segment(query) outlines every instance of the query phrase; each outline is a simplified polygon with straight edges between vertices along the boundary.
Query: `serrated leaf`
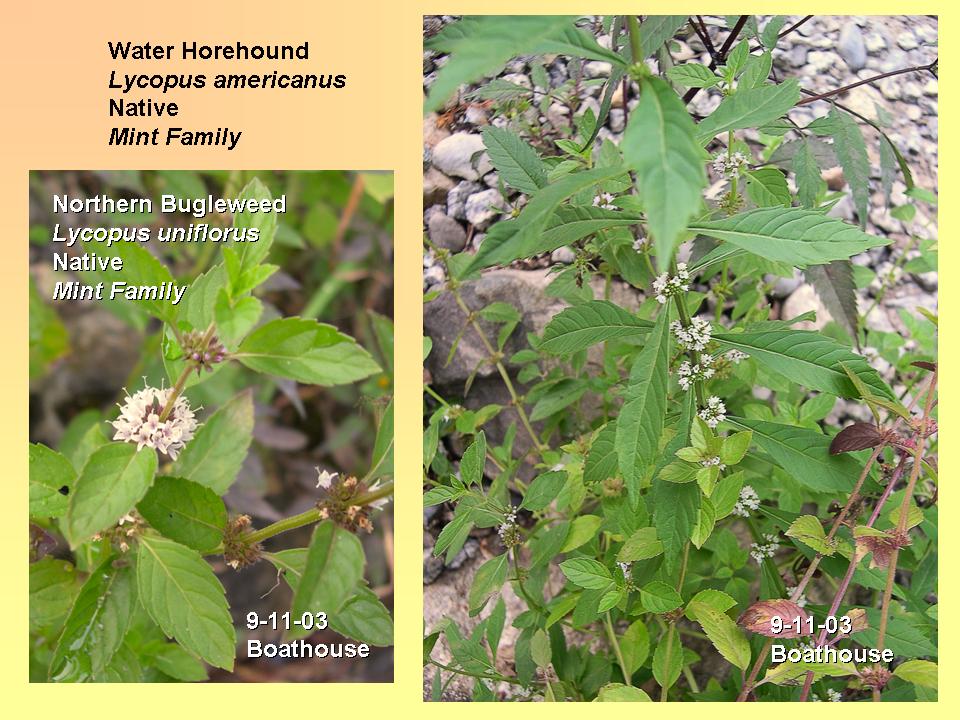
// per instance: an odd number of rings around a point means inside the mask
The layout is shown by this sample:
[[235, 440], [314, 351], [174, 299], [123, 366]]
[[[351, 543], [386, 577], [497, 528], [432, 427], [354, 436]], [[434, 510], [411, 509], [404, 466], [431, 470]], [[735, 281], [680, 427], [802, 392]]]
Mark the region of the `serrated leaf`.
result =
[[31, 632], [40, 632], [59, 626], [73, 606], [82, 585], [81, 579], [75, 567], [69, 561], [47, 556], [29, 565], [29, 626]]
[[95, 534], [115, 523], [135, 506], [147, 492], [154, 479], [157, 467], [157, 452], [149, 448], [138, 451], [135, 444], [114, 442], [101, 447], [90, 456], [77, 481], [75, 490], [71, 495], [63, 529], [70, 544], [74, 548]]
[[595, 515], [581, 515], [573, 520], [572, 522], [564, 544], [560, 551], [564, 553], [569, 552], [585, 544], [594, 538], [602, 523], [602, 519]]
[[[119, 257], [122, 261], [122, 271], [87, 271], [82, 274], [89, 284], [104, 282], [108, 285], [115, 281], [125, 282], [131, 288], [142, 286], [147, 287], [164, 287], [164, 283], [174, 283], [174, 279], [169, 269], [144, 246], [138, 243], [120, 242], [109, 248], [97, 248], [97, 253], [105, 257]], [[142, 309], [151, 315], [165, 322], [173, 322], [177, 315], [177, 308], [170, 299], [153, 299], [145, 298], [124, 300]]]
[[227, 512], [222, 500], [213, 490], [186, 479], [175, 477], [159, 477], [137, 507], [141, 515], [159, 532], [166, 537], [201, 552], [211, 551], [219, 545], [222, 539], [227, 520]]
[[247, 295], [232, 301], [227, 293], [226, 289], [221, 289], [215, 305], [215, 319], [218, 335], [228, 349], [235, 348], [238, 342], [252, 329], [259, 319], [263, 310], [263, 306], [260, 300], [252, 296]]
[[728, 610], [736, 606], [737, 602], [735, 599], [726, 593], [713, 589], [705, 589], [698, 592], [688, 603], [685, 609], [684, 614], [689, 620], [696, 621], [696, 609], [698, 603], [708, 605], [719, 612], [724, 613]]
[[486, 459], [486, 441], [485, 434], [482, 430], [475, 438], [474, 442], [469, 445], [462, 455], [460, 465], [460, 476], [461, 482], [468, 487], [472, 484], [481, 485]]
[[41, 444], [30, 444], [29, 451], [29, 513], [31, 517], [57, 518], [61, 516], [67, 511], [70, 493], [74, 490], [77, 476], [73, 466], [68, 459], [59, 453]]
[[[244, 211], [234, 216], [234, 227], [246, 230], [246, 241], [234, 241], [223, 248], [224, 262], [231, 288], [231, 296], [236, 297], [250, 291], [266, 279], [267, 274], [261, 264], [266, 258], [273, 243], [277, 225], [277, 215], [272, 209], [267, 212], [256, 212]], [[272, 200], [272, 195], [266, 185], [258, 178], [253, 178], [240, 192], [238, 199], [246, 201], [251, 200], [259, 201]], [[258, 229], [258, 238], [256, 242], [249, 241], [251, 229]]]
[[822, 182], [820, 167], [808, 141], [804, 138], [798, 145], [791, 164], [795, 174], [795, 180], [798, 192], [798, 197], [804, 208], [813, 209], [817, 206], [817, 202]]
[[697, 621], [701, 626], [711, 642], [724, 658], [745, 672], [750, 664], [751, 652], [748, 640], [731, 618], [708, 603], [701, 602], [695, 605], [693, 612]]
[[846, 259], [871, 248], [889, 244], [890, 240], [867, 235], [855, 226], [817, 212], [800, 208], [760, 208], [717, 220], [698, 220], [689, 224], [690, 230], [722, 240], [769, 260], [784, 262], [801, 267]]
[[550, 639], [546, 632], [542, 629], [537, 629], [534, 633], [530, 643], [530, 647], [531, 655], [538, 668], [545, 669], [549, 667], [552, 659], [552, 655]]
[[93, 571], [83, 586], [64, 625], [50, 665], [50, 680], [57, 682], [88, 682], [100, 680], [112, 657], [121, 646], [137, 602], [137, 589], [132, 566], [115, 557], [110, 557]]
[[613, 584], [612, 577], [609, 570], [603, 565], [595, 560], [588, 558], [572, 558], [560, 563], [560, 568], [564, 575], [574, 584], [585, 589], [604, 590]]
[[812, 515], [802, 515], [795, 520], [785, 532], [786, 535], [795, 539], [813, 549], [818, 553], [828, 556], [832, 555], [836, 549], [836, 542], [828, 542], [823, 528], [819, 519]]
[[488, 560], [479, 567], [474, 575], [468, 596], [469, 615], [473, 616], [480, 612], [490, 597], [499, 592], [506, 580], [509, 563], [509, 555], [505, 552]]
[[750, 333], [723, 333], [715, 335], [715, 339], [723, 349], [735, 349], [745, 352], [758, 362], [796, 383], [813, 389], [848, 398], [859, 398], [861, 394], [844, 369], [846, 365], [873, 393], [891, 398], [892, 392], [880, 376], [863, 357], [855, 354], [835, 341], [817, 332], [794, 330], [770, 330]]
[[815, 680], [825, 676], [838, 677], [859, 674], [854, 663], [828, 662], [804, 662], [786, 662], [768, 669], [761, 683], [771, 682], [778, 685], [789, 685], [798, 684], [809, 672], [813, 674]]
[[331, 628], [342, 636], [375, 646], [385, 647], [393, 644], [393, 621], [388, 610], [373, 591], [362, 586], [343, 606], [338, 612], [329, 619]]
[[245, 338], [233, 357], [255, 371], [295, 380], [302, 383], [327, 386], [347, 384], [361, 380], [380, 371], [380, 367], [368, 352], [357, 344], [353, 338], [341, 333], [332, 326], [296, 317], [271, 320], [260, 326]]
[[659, 270], [665, 270], [673, 258], [673, 250], [682, 231], [701, 205], [701, 193], [706, 184], [706, 176], [701, 149], [696, 140], [696, 128], [682, 101], [667, 83], [657, 78], [645, 79], [638, 104], [631, 113], [620, 145], [626, 164], [635, 171], [641, 204], [646, 216], [648, 229], [654, 240]]
[[640, 597], [645, 611], [661, 614], [674, 610], [682, 605], [682, 599], [679, 593], [672, 587], [661, 581], [654, 581], [641, 588]]
[[180, 454], [172, 469], [173, 474], [209, 488], [219, 495], [225, 494], [234, 481], [246, 456], [252, 437], [254, 422], [252, 391], [246, 389], [223, 405], [201, 425], [193, 439]]
[[675, 625], [670, 625], [658, 642], [655, 650], [651, 668], [655, 679], [662, 688], [671, 688], [682, 672], [683, 662], [683, 649], [678, 631]]
[[632, 505], [636, 505], [644, 475], [655, 465], [666, 411], [668, 378], [667, 369], [669, 361], [669, 313], [667, 308], [662, 308], [646, 344], [635, 360], [624, 396], [624, 402], [617, 420], [616, 443], [619, 469], [624, 478]]
[[908, 660], [897, 666], [893, 673], [895, 676], [913, 684], [928, 688], [937, 689], [938, 685], [938, 668], [936, 663], [930, 661], [913, 659], [914, 660]]
[[538, 476], [529, 484], [519, 508], [534, 511], [544, 510], [557, 496], [566, 482], [567, 476], [564, 471], [549, 471]]
[[769, 123], [781, 117], [796, 104], [800, 96], [799, 86], [796, 79], [791, 78], [779, 84], [742, 89], [723, 99], [717, 108], [697, 126], [697, 139], [702, 146], [717, 135], [733, 130], [758, 127]]
[[296, 590], [291, 607], [291, 613], [298, 618], [304, 613], [324, 612], [331, 616], [337, 613], [363, 576], [365, 558], [362, 545], [355, 535], [337, 526], [331, 521], [323, 521], [315, 528], [310, 544], [302, 577]]
[[695, 62], [688, 62], [684, 64], [672, 67], [667, 72], [667, 76], [669, 80], [679, 85], [690, 88], [704, 88], [713, 87], [721, 82], [721, 78], [706, 66]]
[[857, 422], [844, 428], [835, 435], [830, 445], [830, 454], [834, 455], [847, 452], [853, 452], [865, 449], [877, 447], [882, 441], [881, 433], [876, 426], [870, 423]]
[[201, 661], [177, 643], [165, 642], [150, 643], [144, 650], [158, 670], [175, 679], [184, 682], [200, 682], [208, 679], [207, 670]]
[[687, 23], [689, 16], [681, 15], [647, 15], [640, 25], [640, 41], [642, 51], [645, 57], [652, 57], [666, 43], [673, 38], [677, 31]]
[[626, 540], [617, 555], [617, 561], [622, 562], [632, 562], [655, 557], [663, 553], [663, 545], [657, 537], [656, 527], [644, 527], [637, 530]]
[[643, 665], [649, 654], [649, 633], [643, 620], [635, 620], [627, 629], [620, 640], [621, 649], [627, 669], [631, 675]]
[[137, 581], [141, 603], [164, 633], [211, 664], [229, 671], [233, 669], [235, 653], [236, 637], [223, 587], [211, 569], [198, 552], [169, 539], [153, 535], [145, 535], [140, 538], [137, 559]]
[[528, 194], [534, 193], [548, 183], [543, 164], [533, 148], [512, 132], [492, 126], [485, 126], [482, 131], [483, 140], [491, 162], [499, 173], [501, 179], [511, 187]]
[[565, 309], [551, 320], [544, 330], [539, 348], [552, 354], [567, 355], [611, 339], [642, 336], [650, 332], [653, 324], [608, 301], [598, 300], [584, 303]]
[[608, 166], [581, 171], [552, 182], [532, 195], [524, 208], [515, 219], [495, 224], [479, 250], [459, 273], [461, 278], [492, 264], [506, 264], [512, 260], [527, 257], [539, 252], [543, 252], [545, 231], [561, 203], [580, 192], [599, 185], [625, 173], [627, 169], [617, 166]]
[[727, 421], [736, 426], [752, 430], [754, 443], [771, 456], [773, 460], [803, 486], [817, 492], [837, 493], [850, 491], [861, 471], [859, 463], [847, 456], [830, 456], [829, 451], [830, 438], [811, 429], [737, 417], [728, 417]]
[[791, 207], [791, 197], [785, 175], [779, 169], [771, 167], [765, 167], [746, 172], [747, 190], [747, 196], [759, 207]]
[[838, 260], [827, 264], [809, 266], [803, 272], [808, 283], [812, 284], [817, 294], [831, 315], [847, 332], [854, 341], [858, 338], [859, 312], [852, 263], [845, 260]]
[[834, 147], [843, 170], [844, 178], [850, 186], [853, 202], [857, 212], [861, 227], [865, 227], [868, 215], [870, 190], [869, 184], [870, 166], [866, 145], [857, 122], [848, 114], [832, 107], [827, 119], [832, 120], [832, 136], [834, 140]]
[[648, 694], [641, 689], [620, 683], [609, 683], [600, 689], [594, 702], [653, 702]]
[[185, 321], [194, 329], [202, 332], [215, 320], [214, 316], [217, 300], [221, 291], [226, 286], [227, 280], [226, 270], [222, 264], [218, 264], [196, 278], [186, 290], [179, 306], [178, 321]]

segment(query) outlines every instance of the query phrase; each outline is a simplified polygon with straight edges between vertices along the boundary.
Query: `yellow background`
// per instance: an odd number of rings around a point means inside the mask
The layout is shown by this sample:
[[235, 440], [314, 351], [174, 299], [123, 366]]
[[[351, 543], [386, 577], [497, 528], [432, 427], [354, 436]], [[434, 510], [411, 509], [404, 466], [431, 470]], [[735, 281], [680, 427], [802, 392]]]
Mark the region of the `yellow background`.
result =
[[[604, 706], [572, 707], [514, 704], [511, 710], [421, 702], [421, 402], [421, 38], [423, 13], [583, 13], [940, 14], [942, 77], [939, 101], [945, 123], [940, 152], [940, 177], [943, 290], [943, 355], [949, 359], [957, 321], [950, 318], [956, 304], [950, 269], [956, 261], [955, 147], [950, 124], [957, 88], [953, 18], [947, 2], [666, 2], [491, 0], [358, 0], [334, 3], [279, 0], [48, 3], [8, 2], [0, 19], [0, 248], [0, 294], [4, 351], [0, 358], [3, 398], [0, 545], [4, 551], [0, 614], [2, 709], [6, 717], [307, 717], [343, 715], [385, 718], [406, 714], [437, 716], [448, 713], [601, 713]], [[30, 685], [27, 681], [27, 594], [28, 242], [28, 170], [33, 169], [164, 169], [168, 168], [267, 169], [393, 169], [396, 173], [396, 500], [395, 683], [391, 685], [194, 685], [80, 686]], [[114, 62], [106, 50], [108, 39], [173, 43], [310, 43], [311, 61], [286, 65], [287, 71], [347, 74], [347, 89], [320, 91], [175, 92], [155, 99], [178, 101], [181, 116], [167, 120], [108, 118], [109, 69], [146, 72], [203, 72], [209, 75], [232, 68], [219, 63]], [[940, 530], [944, 566], [941, 579], [940, 704], [913, 708], [818, 705], [816, 713], [868, 712], [881, 717], [898, 712], [938, 712], [956, 703], [956, 577], [952, 572], [958, 542], [952, 524], [955, 456], [952, 450], [956, 382], [949, 371], [940, 378], [941, 427], [948, 441], [941, 456], [941, 507], [948, 513]], [[108, 129], [114, 125], [243, 129], [238, 148], [107, 147]], [[717, 712], [717, 708], [673, 704], [669, 709], [646, 705], [628, 709], [667, 718], [678, 713]], [[725, 705], [722, 713], [781, 714], [798, 708]], [[274, 66], [250, 62], [247, 72]]]

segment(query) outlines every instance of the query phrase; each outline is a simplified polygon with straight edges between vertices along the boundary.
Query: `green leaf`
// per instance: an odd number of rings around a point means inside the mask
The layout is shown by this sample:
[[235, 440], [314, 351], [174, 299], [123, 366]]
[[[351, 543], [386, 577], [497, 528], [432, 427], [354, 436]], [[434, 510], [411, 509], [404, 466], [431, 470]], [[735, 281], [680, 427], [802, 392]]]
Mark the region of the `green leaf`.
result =
[[620, 471], [625, 480], [631, 504], [636, 505], [643, 479], [656, 462], [666, 409], [667, 398], [669, 351], [669, 311], [664, 307], [659, 315], [646, 344], [633, 363], [630, 378], [624, 396], [624, 402], [617, 420], [616, 445]]
[[425, 48], [449, 54], [447, 61], [437, 74], [424, 105], [424, 112], [431, 112], [440, 108], [459, 86], [496, 73], [512, 57], [529, 53], [545, 40], [558, 36], [566, 28], [572, 26], [573, 18], [565, 16], [469, 16], [447, 26], [440, 33], [424, 42]]
[[375, 646], [385, 647], [393, 644], [393, 621], [388, 610], [380, 601], [375, 592], [362, 586], [343, 606], [336, 614], [329, 618], [331, 628], [343, 636]]
[[612, 577], [609, 571], [605, 566], [593, 559], [580, 557], [582, 558], [572, 558], [560, 563], [561, 570], [568, 580], [581, 588], [601, 590], [609, 588], [613, 583]]
[[936, 663], [930, 661], [913, 659], [905, 661], [896, 668], [893, 673], [895, 676], [913, 684], [934, 689], [938, 688], [938, 668]]
[[330, 617], [336, 614], [362, 578], [365, 562], [362, 545], [355, 535], [337, 526], [331, 521], [323, 521], [315, 528], [308, 551], [304, 572], [295, 593], [291, 607], [291, 614], [299, 618], [303, 613], [326, 612]]
[[746, 172], [747, 190], [747, 196], [759, 207], [776, 207], [780, 206], [791, 207], [791, 197], [785, 176], [781, 170], [771, 167], [764, 167]]
[[175, 477], [159, 477], [137, 507], [141, 515], [159, 532], [166, 537], [201, 552], [211, 551], [219, 545], [222, 539], [227, 520], [227, 512], [223, 502], [213, 490], [186, 479]]
[[653, 677], [662, 688], [670, 688], [677, 680], [682, 672], [683, 660], [683, 651], [679, 633], [674, 625], [670, 625], [658, 642], [654, 654], [652, 665]]
[[243, 296], [232, 302], [225, 288], [220, 290], [215, 306], [215, 321], [218, 335], [227, 348], [235, 348], [238, 342], [252, 329], [259, 319], [263, 310], [263, 306], [260, 300], [252, 296]]
[[828, 556], [834, 553], [836, 546], [834, 542], [828, 543], [824, 530], [819, 519], [812, 515], [804, 515], [797, 518], [785, 532], [786, 535], [795, 539], [813, 549], [817, 552]]
[[636, 172], [637, 184], [649, 231], [654, 239], [658, 267], [661, 271], [666, 269], [673, 257], [673, 252], [682, 231], [701, 205], [701, 193], [706, 183], [706, 177], [701, 149], [696, 140], [696, 128], [682, 101], [667, 83], [657, 78], [651, 78], [644, 81], [638, 104], [631, 113], [621, 144], [626, 164]]
[[588, 386], [585, 380], [578, 378], [564, 378], [552, 385], [536, 402], [528, 418], [533, 422], [545, 419], [578, 401], [587, 391]]
[[252, 391], [246, 389], [223, 405], [202, 424], [193, 439], [180, 454], [172, 469], [172, 474], [195, 482], [209, 488], [219, 495], [225, 494], [234, 481], [246, 456], [252, 437], [254, 422]]
[[[173, 283], [174, 279], [169, 269], [140, 243], [118, 242], [108, 249], [97, 249], [99, 255], [122, 258], [123, 270], [105, 273], [98, 271], [87, 272], [82, 274], [95, 282], [105, 281], [108, 286], [115, 281], [122, 281], [127, 283], [129, 287], [140, 286], [153, 286], [160, 287], [165, 283]], [[151, 315], [165, 322], [174, 322], [178, 312], [177, 307], [173, 305], [171, 300], [151, 299], [134, 299], [125, 301], [141, 308]]]
[[616, 428], [615, 421], [605, 424], [597, 435], [591, 446], [585, 462], [583, 476], [584, 482], [589, 485], [614, 477], [617, 471], [617, 457], [615, 444]]
[[187, 322], [195, 330], [204, 331], [211, 323], [215, 322], [215, 312], [217, 301], [221, 291], [226, 286], [227, 278], [226, 270], [222, 264], [218, 264], [196, 278], [186, 290], [179, 306], [178, 320]]
[[721, 463], [730, 466], [738, 464], [743, 458], [749, 448], [752, 438], [752, 434], [748, 432], [737, 432], [723, 439], [720, 455]]
[[685, 616], [690, 620], [697, 621], [696, 611], [699, 604], [705, 604], [722, 613], [736, 606], [737, 602], [735, 599], [726, 593], [713, 589], [706, 589], [700, 591], [690, 600], [685, 609]]
[[649, 15], [644, 17], [643, 21], [640, 26], [640, 39], [642, 51], [645, 57], [651, 57], [665, 44], [672, 39], [679, 29], [687, 23], [689, 17], [685, 15], [672, 16], [668, 15]]
[[880, 376], [862, 356], [855, 354], [837, 342], [820, 333], [796, 330], [771, 330], [762, 332], [740, 333], [719, 333], [713, 337], [723, 349], [734, 349], [745, 352], [758, 362], [794, 382], [809, 388], [848, 398], [856, 398], [861, 396], [843, 368], [844, 364], [878, 395], [892, 399], [892, 392]]
[[682, 65], [674, 66], [667, 71], [667, 76], [672, 82], [685, 87], [692, 88], [706, 88], [711, 87], [721, 82], [721, 78], [706, 66], [695, 62], [689, 62]]
[[208, 673], [203, 663], [192, 654], [176, 643], [166, 642], [157, 642], [149, 645], [145, 650], [144, 654], [148, 654], [156, 668], [165, 674], [177, 680], [184, 682], [200, 682], [208, 679]]
[[724, 658], [745, 672], [749, 667], [751, 656], [749, 641], [740, 629], [731, 618], [708, 603], [699, 602], [694, 605], [692, 612], [712, 643]]
[[[277, 225], [277, 215], [272, 209], [267, 212], [253, 212], [245, 211], [236, 215], [234, 219], [234, 227], [248, 230], [246, 237], [250, 237], [249, 230], [255, 228], [260, 232], [257, 242], [243, 241], [236, 241], [223, 248], [224, 262], [230, 284], [232, 297], [236, 297], [251, 290], [266, 279], [261, 263], [265, 260], [273, 243]], [[238, 197], [241, 200], [273, 200], [270, 191], [259, 178], [254, 178], [243, 188]]]
[[642, 620], [635, 620], [627, 629], [620, 640], [621, 650], [627, 670], [631, 675], [641, 667], [649, 655], [649, 634], [646, 626]]
[[632, 562], [655, 557], [663, 552], [663, 545], [657, 537], [656, 527], [645, 527], [637, 530], [625, 542], [618, 553], [617, 558], [618, 562]]
[[117, 557], [110, 557], [92, 572], [80, 591], [67, 619], [50, 664], [50, 680], [57, 682], [87, 682], [99, 680], [114, 654], [120, 648], [138, 600], [133, 568]]
[[648, 694], [641, 689], [631, 686], [618, 683], [609, 683], [601, 688], [594, 702], [653, 702]]
[[843, 327], [851, 338], [858, 338], [859, 311], [852, 262], [844, 260], [839, 260], [827, 264], [809, 266], [804, 272], [805, 279], [812, 284], [817, 294], [834, 320]]
[[718, 135], [733, 130], [758, 127], [769, 123], [781, 117], [796, 104], [800, 96], [800, 89], [796, 79], [790, 78], [780, 84], [741, 89], [723, 99], [717, 109], [697, 125], [698, 142], [702, 145]]
[[90, 456], [77, 481], [75, 491], [71, 494], [63, 531], [73, 549], [96, 533], [109, 527], [134, 508], [151, 486], [157, 467], [157, 452], [148, 448], [138, 451], [135, 444], [114, 442], [101, 447]]
[[31, 632], [41, 632], [59, 626], [73, 606], [82, 584], [75, 567], [69, 561], [47, 556], [29, 565], [29, 626]]
[[551, 646], [549, 637], [544, 630], [538, 629], [534, 634], [531, 640], [530, 647], [532, 657], [537, 666], [542, 669], [546, 669], [550, 666], [552, 658]]
[[463, 453], [460, 464], [460, 478], [464, 485], [481, 484], [486, 460], [486, 442], [485, 433], [481, 431]]
[[778, 685], [793, 684], [805, 677], [808, 672], [813, 672], [815, 680], [825, 676], [838, 677], [859, 674], [854, 663], [828, 662], [804, 662], [786, 662], [768, 669], [762, 683], [772, 682]]
[[482, 131], [483, 140], [491, 162], [497, 170], [501, 178], [507, 185], [527, 194], [532, 194], [547, 184], [547, 177], [542, 162], [534, 149], [512, 132], [492, 126], [485, 126]]
[[562, 311], [549, 322], [543, 333], [539, 349], [552, 354], [567, 355], [611, 339], [630, 337], [639, 337], [648, 333], [653, 326], [651, 322], [637, 317], [628, 311], [608, 301], [598, 300], [576, 305]]
[[784, 262], [798, 266], [826, 263], [835, 260], [844, 260], [871, 248], [888, 244], [889, 240], [867, 235], [856, 227], [814, 211], [798, 208], [760, 208], [717, 220], [697, 220], [689, 225], [690, 230], [725, 241], [769, 260]]
[[851, 490], [861, 470], [857, 461], [846, 455], [831, 456], [829, 452], [830, 438], [811, 429], [737, 417], [728, 417], [727, 421], [734, 425], [753, 431], [753, 441], [800, 484], [816, 492], [839, 493]]
[[555, 499], [566, 482], [566, 473], [562, 471], [549, 471], [539, 475], [532, 481], [524, 495], [523, 500], [520, 505], [520, 509], [535, 511], [543, 510]]
[[165, 633], [212, 665], [228, 670], [233, 670], [235, 652], [236, 636], [224, 590], [210, 567], [198, 552], [169, 539], [152, 535], [144, 535], [140, 539], [137, 557], [137, 580], [141, 602], [149, 614]]
[[676, 609], [682, 605], [682, 599], [679, 593], [672, 587], [661, 581], [654, 581], [641, 588], [640, 595], [643, 606], [646, 611], [658, 614], [666, 613]]
[[468, 597], [469, 616], [474, 616], [479, 613], [490, 597], [498, 593], [506, 580], [509, 561], [509, 555], [505, 552], [492, 558], [479, 567], [475, 573]]
[[329, 386], [352, 383], [379, 372], [380, 368], [367, 351], [362, 348], [350, 337], [341, 333], [332, 326], [305, 319], [292, 317], [273, 320], [261, 326], [245, 338], [234, 357], [255, 371], [295, 380], [302, 383]]
[[67, 511], [70, 493], [74, 490], [76, 482], [76, 472], [68, 459], [59, 453], [41, 444], [29, 444], [29, 513], [31, 517], [46, 518], [60, 517]]
[[581, 515], [573, 520], [561, 552], [569, 552], [585, 544], [595, 537], [598, 530], [603, 522], [601, 518], [595, 515]]
[[804, 139], [799, 144], [793, 157], [792, 164], [795, 175], [795, 179], [798, 191], [798, 196], [803, 207], [810, 209], [816, 208], [822, 182], [820, 167], [808, 141]]
[[[497, 223], [488, 235], [480, 249], [457, 276], [463, 277], [492, 264], [505, 264], [511, 260], [528, 257], [537, 252], [544, 242], [543, 236], [550, 220], [561, 203], [576, 194], [624, 174], [626, 169], [617, 165], [576, 172], [549, 184], [532, 195], [529, 201], [516, 219]], [[488, 244], [491, 239], [496, 240]]]
[[870, 185], [869, 187], [870, 165], [866, 145], [858, 124], [849, 114], [832, 107], [827, 118], [831, 122], [832, 136], [834, 140], [834, 148], [843, 170], [843, 176], [851, 188], [853, 202], [857, 212], [861, 227], [865, 227], [869, 209]]

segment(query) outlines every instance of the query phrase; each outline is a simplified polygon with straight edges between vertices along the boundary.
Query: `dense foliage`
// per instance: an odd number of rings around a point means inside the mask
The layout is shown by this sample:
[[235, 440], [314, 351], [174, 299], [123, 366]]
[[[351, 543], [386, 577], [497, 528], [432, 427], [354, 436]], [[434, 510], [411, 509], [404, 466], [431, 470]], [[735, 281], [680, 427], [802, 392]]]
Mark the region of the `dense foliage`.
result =
[[[433, 666], [434, 699], [457, 676], [473, 678], [474, 699], [532, 696], [553, 700], [684, 700], [935, 699], [937, 614], [936, 317], [922, 309], [901, 311], [910, 337], [866, 327], [854, 290], [875, 280], [874, 271], [849, 260], [890, 240], [864, 232], [871, 179], [867, 143], [878, 144], [886, 193], [895, 177], [905, 183], [907, 202], [893, 210], [908, 223], [918, 205], [936, 206], [935, 195], [914, 185], [907, 162], [879, 125], [836, 106], [805, 127], [790, 119], [803, 94], [797, 79], [772, 79], [771, 54], [785, 28], [784, 18], [732, 17], [714, 42], [712, 62], [673, 64], [669, 43], [688, 17], [610, 17], [588, 23], [565, 17], [488, 17], [453, 21], [426, 43], [446, 55], [426, 100], [426, 109], [450, 111], [453, 91], [468, 83], [465, 99], [487, 101], [494, 115], [482, 138], [512, 213], [489, 229], [478, 251], [456, 254], [432, 245], [427, 250], [446, 267], [446, 285], [425, 297], [427, 314], [440, 293], [453, 295], [464, 322], [444, 364], [467, 334], [480, 336], [487, 353], [481, 364], [503, 379], [512, 402], [479, 407], [470, 401], [472, 377], [459, 397], [446, 397], [427, 386], [424, 450], [425, 505], [453, 509], [432, 550], [451, 561], [475, 529], [498, 528], [492, 552], [471, 580], [468, 627], [449, 619], [426, 630], [424, 663]], [[557, 264], [547, 293], [570, 304], [539, 335], [514, 332], [523, 317], [507, 298], [485, 306], [469, 307], [463, 291], [487, 268], [538, 258], [566, 245], [576, 253], [570, 265]], [[540, 58], [546, 54], [610, 63], [599, 109], [572, 113], [569, 130], [546, 135], [535, 119], [554, 101], [578, 109], [578, 83], [551, 88]], [[792, 277], [797, 268], [813, 283], [835, 320], [818, 332], [794, 327], [811, 316], [773, 318], [769, 293], [777, 277]], [[895, 662], [770, 662], [772, 644], [891, 649]], [[625, 102], [628, 84], [638, 96], [619, 144], [597, 138], [617, 93]], [[821, 171], [841, 166], [861, 227], [827, 214], [845, 193], [829, 190]], [[530, 56], [534, 88], [496, 79], [474, 86], [516, 56]], [[871, 421], [845, 422], [843, 429], [825, 421], [835, 408], [858, 406], [872, 412]], [[526, 607], [509, 620], [519, 634], [504, 654], [507, 585]], [[706, 117], [692, 117], [686, 103], [699, 91], [718, 94], [720, 104]], [[612, 303], [611, 286], [623, 282], [644, 292], [635, 305]], [[506, 435], [493, 442], [487, 424], [502, 413], [514, 418]], [[936, 268], [935, 243], [914, 238], [924, 266]], [[451, 661], [437, 660], [438, 642], [444, 644]], [[708, 179], [723, 188], [707, 199]], [[886, 379], [873, 365], [893, 366]]]

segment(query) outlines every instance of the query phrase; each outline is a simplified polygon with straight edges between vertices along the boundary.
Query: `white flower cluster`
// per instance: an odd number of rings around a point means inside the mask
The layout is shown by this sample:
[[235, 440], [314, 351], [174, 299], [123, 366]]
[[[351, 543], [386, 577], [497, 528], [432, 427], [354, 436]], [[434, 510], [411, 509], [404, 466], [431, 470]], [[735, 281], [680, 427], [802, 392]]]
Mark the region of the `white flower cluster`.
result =
[[734, 507], [732, 514], [744, 517], [750, 517], [751, 513], [759, 508], [760, 504], [760, 500], [756, 491], [749, 485], [744, 485], [740, 491], [739, 498]]
[[712, 366], [714, 362], [714, 358], [708, 354], [702, 354], [699, 358], [699, 362], [695, 364], [691, 364], [689, 360], [684, 360], [679, 367], [677, 372], [678, 376], [678, 382], [683, 390], [689, 390], [693, 383], [705, 381], [710, 378], [715, 374], [715, 370]]
[[625, 578], [628, 578], [631, 566], [631, 562], [617, 562]]
[[455, 417], [457, 417], [463, 409], [460, 405], [456, 404], [446, 405], [442, 414], [442, 418], [444, 421], [448, 421]]
[[613, 210], [620, 209], [612, 202], [616, 199], [613, 194], [606, 192], [602, 192], [593, 198], [593, 206], [603, 209]]
[[145, 447], [156, 449], [176, 460], [179, 453], [193, 437], [198, 425], [194, 414], [187, 399], [181, 395], [176, 399], [170, 412], [165, 420], [161, 422], [160, 417], [172, 392], [172, 388], [162, 389], [148, 386], [131, 396], [126, 396], [119, 418], [111, 423], [116, 431], [113, 439], [128, 442], [136, 442], [139, 450]]
[[726, 469], [726, 465], [721, 462], [721, 458], [718, 456], [714, 456], [712, 457], [706, 458], [700, 462], [701, 466], [707, 468], [717, 466], [721, 472]]
[[[805, 594], [801, 593], [798, 598], [794, 601], [796, 605], [802, 608], [807, 605], [808, 601]], [[797, 589], [797, 586], [790, 586], [786, 588], [787, 597], [792, 598]]]
[[647, 238], [640, 236], [635, 238], [632, 245], [633, 250], [639, 253], [645, 250], [648, 245]]
[[714, 159], [712, 165], [714, 172], [726, 178], [738, 177], [745, 167], [749, 166], [749, 158], [741, 152], [736, 152], [729, 156], [725, 152], [717, 154]]
[[668, 298], [678, 294], [689, 290], [689, 274], [686, 263], [678, 263], [676, 276], [670, 277], [667, 273], [663, 273], [653, 280], [653, 288], [657, 301], [661, 304], [665, 304]]
[[751, 548], [750, 555], [758, 564], [762, 564], [763, 560], [768, 557], [772, 558], [780, 546], [776, 535], [768, 534], [764, 534], [762, 538], [766, 541], [762, 543], [752, 543]]
[[725, 355], [726, 359], [735, 364], [739, 364], [740, 361], [750, 358], [748, 354], [737, 349], [733, 349], [728, 351]]
[[498, 529], [498, 533], [502, 540], [506, 540], [508, 535], [514, 532], [517, 525], [517, 507], [512, 507], [504, 515], [504, 520]]
[[[827, 691], [827, 700], [831, 702], [842, 702], [842, 693], [834, 689], [830, 688]], [[821, 699], [815, 693], [810, 696], [811, 702], [821, 702]]]
[[331, 473], [325, 469], [321, 471], [319, 467], [316, 468], [318, 475], [318, 479], [316, 487], [326, 490], [330, 490], [333, 483], [337, 480], [339, 473]]
[[698, 412], [699, 416], [711, 429], [715, 428], [726, 419], [726, 407], [722, 400], [716, 396], [710, 396], [706, 402], [706, 406]]
[[703, 319], [698, 317], [693, 317], [689, 326], [685, 327], [677, 320], [671, 321], [671, 328], [676, 338], [679, 345], [685, 350], [691, 350], [700, 351], [704, 350], [711, 340], [712, 332], [712, 327], [709, 321]]

